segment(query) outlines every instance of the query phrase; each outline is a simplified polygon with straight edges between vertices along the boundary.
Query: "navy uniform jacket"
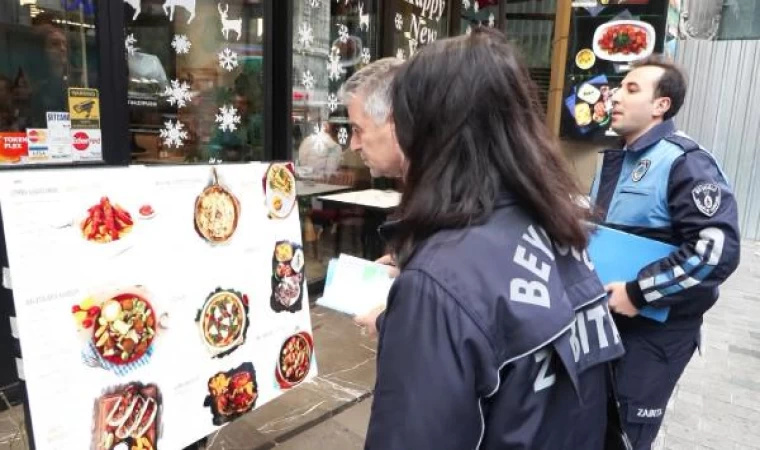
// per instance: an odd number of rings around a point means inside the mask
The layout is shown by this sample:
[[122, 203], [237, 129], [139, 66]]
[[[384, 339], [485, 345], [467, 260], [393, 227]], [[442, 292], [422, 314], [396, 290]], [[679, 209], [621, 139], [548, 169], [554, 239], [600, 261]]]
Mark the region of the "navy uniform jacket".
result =
[[384, 319], [379, 323], [378, 374], [366, 448], [387, 450], [546, 449], [602, 449], [607, 409], [607, 362], [623, 355], [623, 347], [606, 303], [606, 296], [586, 252], [553, 246], [542, 229], [524, 214], [513, 199], [503, 196], [487, 223], [464, 229], [438, 232], [422, 244], [392, 286]]
[[635, 306], [641, 308], [647, 305], [672, 307], [667, 323], [701, 323], [702, 316], [718, 299], [718, 287], [738, 267], [740, 256], [740, 241], [736, 203], [731, 187], [713, 156], [688, 137], [676, 131], [673, 121], [668, 120], [650, 130], [625, 150], [609, 150], [605, 152], [603, 162], [592, 186], [591, 199], [598, 220], [608, 226], [675, 245], [679, 248], [669, 256], [642, 268], [636, 280], [625, 280], [628, 294]]

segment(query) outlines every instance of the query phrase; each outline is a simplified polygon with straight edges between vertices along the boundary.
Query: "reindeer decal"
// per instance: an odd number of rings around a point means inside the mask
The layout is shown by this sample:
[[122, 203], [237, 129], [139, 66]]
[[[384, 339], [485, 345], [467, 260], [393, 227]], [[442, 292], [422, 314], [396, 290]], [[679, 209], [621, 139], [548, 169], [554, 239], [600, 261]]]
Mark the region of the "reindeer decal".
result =
[[187, 10], [191, 14], [187, 22], [189, 24], [193, 20], [195, 16], [196, 4], [196, 0], [165, 0], [163, 7], [165, 14], [169, 15], [170, 21], [173, 21], [175, 11], [175, 7], [180, 6]]
[[132, 20], [135, 21], [140, 14], [141, 12], [141, 0], [124, 0], [124, 2], [130, 5], [135, 11], [134, 16], [133, 14]]
[[221, 17], [222, 27], [222, 33], [225, 39], [228, 40], [230, 31], [235, 31], [237, 36], [237, 40], [240, 40], [242, 27], [242, 19], [229, 19], [228, 16], [229, 5], [225, 3], [225, 10], [222, 9], [222, 4], [218, 3], [218, 9]]

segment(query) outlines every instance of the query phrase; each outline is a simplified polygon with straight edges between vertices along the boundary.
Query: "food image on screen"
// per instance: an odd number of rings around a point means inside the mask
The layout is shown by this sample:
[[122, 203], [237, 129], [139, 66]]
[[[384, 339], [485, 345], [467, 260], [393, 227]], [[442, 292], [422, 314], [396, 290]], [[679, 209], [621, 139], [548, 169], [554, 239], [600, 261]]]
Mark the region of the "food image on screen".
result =
[[214, 425], [221, 425], [231, 421], [252, 410], [258, 397], [258, 389], [255, 371], [252, 363], [244, 363], [237, 368], [229, 371], [218, 373], [209, 379], [208, 384], [209, 395], [205, 399], [204, 406], [210, 407], [212, 412]]
[[601, 25], [596, 29], [593, 39], [593, 49], [596, 56], [601, 59], [614, 62], [632, 62], [650, 55], [654, 48], [656, 34], [652, 25], [646, 22], [634, 20], [616, 20]]
[[230, 239], [236, 230], [239, 218], [239, 201], [229, 191], [218, 184], [216, 169], [212, 169], [213, 181], [197, 198], [195, 206], [195, 228], [199, 235], [210, 243], [222, 243]]
[[93, 206], [88, 209], [86, 218], [81, 222], [80, 227], [83, 237], [90, 242], [101, 243], [107, 243], [119, 240], [132, 231], [134, 223], [130, 213], [117, 204], [113, 204], [108, 197], [102, 197], [99, 203]]
[[286, 311], [293, 312], [300, 310], [303, 296], [303, 282], [304, 254], [300, 245], [289, 241], [280, 241], [276, 243], [272, 261], [273, 266], [272, 285], [272, 293], [270, 302], [272, 309], [276, 312]]
[[157, 328], [156, 315], [149, 301], [136, 294], [124, 293], [105, 301], [100, 308], [98, 316], [93, 325], [94, 332], [92, 338], [96, 351], [106, 360], [117, 365], [125, 365], [137, 360], [147, 353], [156, 335]]
[[93, 449], [98, 450], [117, 450], [123, 448], [131, 450], [156, 450], [160, 427], [161, 405], [161, 396], [158, 388], [155, 384], [144, 385], [140, 383], [131, 383], [127, 385], [114, 388], [96, 400], [95, 407], [95, 427], [93, 437]]
[[278, 360], [276, 376], [279, 383], [282, 388], [289, 388], [294, 386], [303, 381], [307, 376], [311, 367], [311, 362], [313, 351], [313, 339], [308, 333], [302, 332], [289, 337], [285, 342], [281, 348]]
[[245, 342], [246, 333], [249, 325], [248, 316], [248, 299], [246, 295], [232, 290], [224, 290], [220, 288], [210, 295], [196, 317], [204, 342], [214, 357], [226, 356]]

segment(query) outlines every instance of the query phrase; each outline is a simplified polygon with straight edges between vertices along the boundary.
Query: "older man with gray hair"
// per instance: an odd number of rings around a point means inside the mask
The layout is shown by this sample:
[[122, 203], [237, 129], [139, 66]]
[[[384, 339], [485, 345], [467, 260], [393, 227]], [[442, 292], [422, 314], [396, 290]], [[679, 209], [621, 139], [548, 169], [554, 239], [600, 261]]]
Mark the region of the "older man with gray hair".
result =
[[350, 149], [358, 153], [374, 177], [387, 177], [391, 178], [402, 177], [404, 158], [395, 136], [394, 127], [391, 116], [390, 91], [393, 78], [404, 61], [394, 58], [383, 58], [366, 66], [351, 76], [342, 87], [340, 93], [341, 99], [347, 106], [352, 132]]

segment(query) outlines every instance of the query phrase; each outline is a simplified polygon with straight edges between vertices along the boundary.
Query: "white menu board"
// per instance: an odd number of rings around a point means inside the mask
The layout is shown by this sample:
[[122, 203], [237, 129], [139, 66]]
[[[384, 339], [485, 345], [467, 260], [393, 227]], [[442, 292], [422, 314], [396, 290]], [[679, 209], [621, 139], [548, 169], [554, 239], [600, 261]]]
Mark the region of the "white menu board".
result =
[[180, 450], [240, 416], [270, 401], [290, 389], [317, 376], [293, 172], [291, 164], [252, 164], [209, 166], [111, 168], [5, 173], [0, 178], [0, 196], [36, 449], [151, 450]]

